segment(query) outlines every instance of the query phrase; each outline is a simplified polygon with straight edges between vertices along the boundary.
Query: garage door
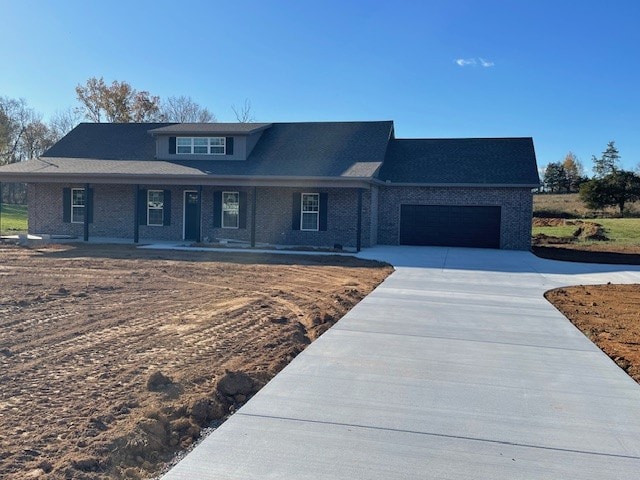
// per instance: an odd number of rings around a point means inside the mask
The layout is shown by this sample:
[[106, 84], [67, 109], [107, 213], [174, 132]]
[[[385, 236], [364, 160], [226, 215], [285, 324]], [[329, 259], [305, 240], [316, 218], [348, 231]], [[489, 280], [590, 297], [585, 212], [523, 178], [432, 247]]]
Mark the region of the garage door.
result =
[[501, 206], [445, 206], [423, 205], [401, 205], [400, 238], [400, 244], [407, 245], [422, 245], [445, 246], [500, 248], [500, 226]]

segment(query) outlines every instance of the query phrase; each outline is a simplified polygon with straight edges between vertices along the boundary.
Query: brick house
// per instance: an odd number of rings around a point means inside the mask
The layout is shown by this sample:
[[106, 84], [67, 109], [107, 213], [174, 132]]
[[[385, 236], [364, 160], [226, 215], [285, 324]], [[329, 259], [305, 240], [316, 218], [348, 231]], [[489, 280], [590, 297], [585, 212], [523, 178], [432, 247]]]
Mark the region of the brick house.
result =
[[122, 238], [137, 242], [171, 240], [236, 242], [252, 245], [299, 245], [358, 249], [378, 244], [443, 245], [513, 249], [529, 249], [533, 190], [539, 183], [532, 138], [438, 139], [396, 139], [392, 121], [358, 122], [159, 124], [80, 124], [38, 159], [0, 167], [0, 181], [28, 183], [29, 233], [77, 236], [83, 238]]

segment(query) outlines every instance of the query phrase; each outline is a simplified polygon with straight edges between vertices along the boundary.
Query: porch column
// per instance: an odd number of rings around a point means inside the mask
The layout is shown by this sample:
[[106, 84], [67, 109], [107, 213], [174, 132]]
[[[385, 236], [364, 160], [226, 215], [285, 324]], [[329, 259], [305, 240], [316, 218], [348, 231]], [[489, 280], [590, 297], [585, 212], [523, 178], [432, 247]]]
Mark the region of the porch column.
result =
[[92, 212], [92, 196], [90, 193], [90, 184], [85, 184], [84, 194], [85, 200], [83, 225], [84, 229], [84, 241], [88, 243], [89, 237], [89, 220], [90, 212]]
[[0, 237], [2, 233], [2, 215], [3, 197], [2, 186], [2, 182], [0, 182]]
[[256, 217], [257, 195], [257, 187], [254, 186], [252, 193], [252, 203], [251, 222], [251, 226], [250, 237], [251, 247], [255, 247], [256, 241]]
[[140, 193], [140, 185], [136, 183], [134, 194], [134, 243], [139, 243], [139, 225], [140, 221], [139, 215]]
[[361, 249], [362, 225], [362, 217], [363, 195], [363, 189], [359, 188], [358, 191], [357, 214], [357, 226], [356, 247], [358, 253]]
[[198, 226], [196, 238], [196, 243], [200, 243], [202, 239], [202, 202], [202, 194], [203, 188], [200, 184], [198, 187], [198, 193], [197, 212]]

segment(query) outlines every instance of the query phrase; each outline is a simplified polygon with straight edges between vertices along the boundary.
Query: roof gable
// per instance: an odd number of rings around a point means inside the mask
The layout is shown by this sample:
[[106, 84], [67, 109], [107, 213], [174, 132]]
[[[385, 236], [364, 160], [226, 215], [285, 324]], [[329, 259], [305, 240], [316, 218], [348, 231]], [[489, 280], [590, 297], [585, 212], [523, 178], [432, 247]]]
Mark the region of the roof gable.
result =
[[539, 180], [532, 138], [479, 138], [457, 139], [395, 139], [390, 141], [385, 161], [378, 175], [379, 180], [397, 183], [445, 184], [502, 185], [515, 185], [538, 186]]

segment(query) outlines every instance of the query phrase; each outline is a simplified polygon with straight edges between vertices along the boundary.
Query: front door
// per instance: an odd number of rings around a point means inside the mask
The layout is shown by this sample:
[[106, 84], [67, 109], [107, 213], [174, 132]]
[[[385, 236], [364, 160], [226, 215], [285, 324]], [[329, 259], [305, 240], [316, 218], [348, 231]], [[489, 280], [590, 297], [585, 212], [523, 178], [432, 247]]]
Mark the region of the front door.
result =
[[199, 193], [196, 191], [184, 191], [184, 239], [187, 240], [199, 241], [200, 227], [200, 210]]

